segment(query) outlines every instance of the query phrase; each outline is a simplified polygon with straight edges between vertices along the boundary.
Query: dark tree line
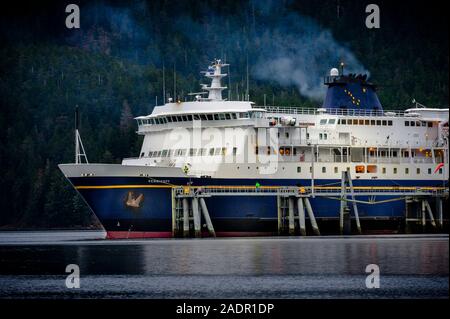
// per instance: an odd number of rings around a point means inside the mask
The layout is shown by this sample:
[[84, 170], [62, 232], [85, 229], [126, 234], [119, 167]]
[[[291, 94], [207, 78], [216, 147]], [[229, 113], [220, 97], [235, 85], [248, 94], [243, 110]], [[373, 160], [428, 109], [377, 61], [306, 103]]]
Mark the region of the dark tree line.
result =
[[[0, 227], [88, 227], [97, 224], [84, 203], [57, 169], [57, 164], [74, 161], [74, 106], [79, 105], [81, 113], [81, 134], [90, 162], [120, 163], [123, 157], [138, 156], [142, 139], [136, 133], [135, 116], [149, 114], [157, 101], [162, 103], [163, 67], [165, 71], [167, 96], [173, 96], [174, 69], [176, 73], [177, 96], [184, 99], [188, 92], [196, 92], [199, 88], [201, 67], [214, 57], [211, 51], [233, 63], [232, 76], [233, 98], [243, 93], [246, 86], [246, 65], [249, 58], [258, 56], [254, 35], [263, 30], [268, 16], [263, 15], [264, 7], [253, 2], [219, 1], [196, 2], [144, 1], [136, 8], [128, 10], [126, 2], [114, 7], [106, 2], [95, 2], [85, 17], [90, 26], [73, 35], [67, 30], [52, 32], [62, 21], [65, 14], [55, 15], [61, 9], [59, 4], [49, 10], [13, 10], [1, 21], [0, 79]], [[448, 106], [448, 23], [443, 15], [422, 7], [406, 8], [380, 0], [383, 17], [381, 30], [369, 32], [364, 28], [364, 2], [347, 0], [311, 1], [280, 2], [290, 10], [311, 17], [322, 27], [331, 30], [336, 40], [345, 44], [371, 72], [371, 79], [381, 84], [379, 94], [383, 105], [396, 108], [409, 106], [412, 98], [432, 106]], [[263, 104], [265, 94], [267, 104], [316, 106], [320, 103], [300, 95], [295, 85], [283, 86], [274, 81], [263, 81], [250, 77], [250, 98], [258, 104]], [[197, 30], [178, 31], [173, 27], [185, 21], [187, 27], [201, 27], [208, 35], [208, 49], [198, 47]], [[227, 38], [227, 31], [237, 27], [244, 37]], [[113, 24], [101, 22], [103, 13], [116, 18]], [[215, 39], [215, 30], [225, 30], [220, 38]]]

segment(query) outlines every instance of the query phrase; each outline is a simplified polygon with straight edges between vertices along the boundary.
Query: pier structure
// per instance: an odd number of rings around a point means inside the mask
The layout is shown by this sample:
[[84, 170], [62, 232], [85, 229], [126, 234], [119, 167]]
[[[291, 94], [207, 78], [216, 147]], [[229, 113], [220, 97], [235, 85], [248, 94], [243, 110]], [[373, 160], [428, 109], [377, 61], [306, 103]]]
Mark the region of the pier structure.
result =
[[[352, 234], [351, 225], [353, 219], [356, 225], [356, 234], [363, 233], [358, 212], [358, 204], [368, 204], [375, 205], [391, 201], [404, 200], [406, 204], [405, 217], [405, 231], [409, 232], [412, 226], [420, 224], [424, 232], [428, 222], [434, 229], [443, 229], [443, 201], [448, 199], [448, 187], [392, 186], [353, 186], [349, 171], [342, 171], [342, 177], [341, 186], [310, 186], [306, 187], [288, 186], [173, 186], [172, 191], [172, 232], [174, 237], [215, 237], [216, 233], [204, 198], [234, 196], [271, 196], [277, 198], [278, 235], [294, 235], [307, 236], [307, 218], [314, 235], [322, 235], [309, 199], [315, 197], [331, 199], [340, 201], [339, 220], [339, 231], [342, 236]], [[434, 199], [436, 208], [434, 214], [429, 201]], [[386, 196], [392, 197], [390, 199], [377, 201], [375, 197], [384, 197]], [[202, 220], [206, 228], [207, 232], [202, 232]], [[361, 196], [370, 200], [361, 200]]]

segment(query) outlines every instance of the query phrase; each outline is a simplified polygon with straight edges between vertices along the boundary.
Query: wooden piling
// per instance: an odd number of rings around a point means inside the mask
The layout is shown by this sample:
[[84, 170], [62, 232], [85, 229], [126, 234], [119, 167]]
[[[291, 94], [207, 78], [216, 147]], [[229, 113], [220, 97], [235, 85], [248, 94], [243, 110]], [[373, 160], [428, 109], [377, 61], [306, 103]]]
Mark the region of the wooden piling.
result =
[[201, 218], [199, 210], [199, 206], [198, 199], [197, 197], [193, 197], [192, 200], [192, 209], [194, 224], [194, 233], [196, 238], [200, 238], [201, 236]]
[[294, 209], [294, 198], [290, 197], [289, 196], [288, 201], [289, 225], [289, 235], [291, 235], [291, 236], [295, 234], [295, 228]]
[[352, 180], [350, 174], [350, 170], [348, 169], [346, 173], [346, 177], [347, 177], [350, 189], [352, 199], [353, 203], [353, 207], [355, 218], [358, 234], [360, 234], [362, 233], [359, 216], [356, 200], [355, 193], [354, 195], [354, 190]]
[[311, 223], [311, 225], [315, 234], [316, 235], [320, 236], [320, 232], [314, 215], [309, 199], [306, 196], [304, 199], [305, 206], [308, 213], [309, 218]]
[[182, 200], [183, 210], [183, 236], [185, 237], [189, 237], [190, 232], [189, 229], [189, 203], [187, 198], [183, 198]]
[[430, 220], [431, 223], [434, 228], [436, 228], [436, 223], [431, 209], [430, 205], [427, 200], [424, 200], [425, 206], [429, 216]]
[[283, 230], [283, 225], [282, 210], [281, 206], [282, 202], [282, 199], [278, 194], [277, 199], [277, 210], [278, 228], [278, 235], [281, 235]]
[[306, 229], [305, 216], [305, 212], [303, 203], [303, 199], [302, 197], [298, 197], [297, 200], [297, 205], [299, 220], [300, 235], [302, 236], [306, 236]]
[[341, 194], [340, 209], [339, 224], [340, 234], [343, 235], [344, 231], [344, 209], [346, 205], [346, 203], [344, 200], [346, 196], [345, 177], [345, 171], [342, 171], [341, 180]]
[[216, 235], [211, 219], [205, 202], [204, 198], [200, 198], [199, 201], [200, 201], [201, 211], [204, 218], [209, 232], [211, 236], [216, 237]]
[[421, 203], [421, 215], [423, 231], [425, 232], [426, 222], [426, 209], [424, 200], [422, 200]]
[[439, 228], [443, 229], [443, 201], [441, 197], [437, 197], [436, 200], [436, 207], [438, 218], [438, 220]]
[[177, 221], [176, 206], [177, 202], [176, 195], [176, 190], [177, 189], [173, 188], [171, 190], [171, 195], [172, 213], [172, 237], [174, 237], [176, 236], [177, 228]]

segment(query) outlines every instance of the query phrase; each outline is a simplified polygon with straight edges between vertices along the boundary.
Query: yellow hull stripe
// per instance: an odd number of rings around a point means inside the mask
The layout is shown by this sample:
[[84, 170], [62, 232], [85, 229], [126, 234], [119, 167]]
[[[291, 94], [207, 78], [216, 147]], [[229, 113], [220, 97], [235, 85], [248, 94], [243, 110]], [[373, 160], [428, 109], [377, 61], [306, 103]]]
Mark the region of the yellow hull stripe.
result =
[[79, 189], [118, 189], [137, 188], [173, 188], [173, 186], [171, 185], [105, 185], [103, 186], [77, 186], [74, 188]]
[[[188, 187], [210, 189], [244, 189], [242, 190], [255, 189], [257, 186], [241, 186], [243, 185], [235, 186], [221, 185], [197, 186], [175, 185], [103, 185], [101, 186], [76, 186], [75, 189], [118, 189], [141, 188], [169, 188]], [[418, 187], [410, 186], [354, 186], [353, 189], [356, 190], [397, 190], [401, 191], [410, 190], [416, 190], [435, 191], [448, 189], [445, 187], [438, 187], [416, 186]], [[314, 186], [314, 190], [339, 190], [342, 188], [339, 186], [318, 186]], [[274, 190], [288, 187], [290, 186], [259, 186], [258, 189], [274, 189]], [[299, 187], [297, 188], [301, 189], [309, 190], [312, 188], [309, 186]], [[349, 189], [348, 185], [345, 189]]]

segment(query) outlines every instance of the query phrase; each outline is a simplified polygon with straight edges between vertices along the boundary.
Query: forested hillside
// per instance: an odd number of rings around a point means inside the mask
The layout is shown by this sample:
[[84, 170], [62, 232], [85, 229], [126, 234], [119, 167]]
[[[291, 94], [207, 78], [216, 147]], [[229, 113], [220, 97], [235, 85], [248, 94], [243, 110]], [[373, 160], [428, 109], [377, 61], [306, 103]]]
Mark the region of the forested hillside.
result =
[[368, 29], [364, 25], [366, 1], [349, 0], [303, 1], [160, 1], [136, 2], [80, 1], [81, 29], [65, 29], [65, 3], [51, 1], [33, 5], [20, 3], [1, 12], [0, 39], [0, 227], [86, 227], [95, 223], [88, 209], [57, 168], [57, 164], [74, 161], [73, 111], [76, 104], [80, 107], [82, 139], [90, 162], [120, 163], [122, 157], [137, 156], [142, 139], [135, 134], [136, 127], [133, 117], [150, 113], [156, 102], [162, 103], [163, 68], [168, 96], [174, 96], [174, 74], [177, 97], [184, 100], [189, 92], [196, 92], [203, 81], [199, 73], [213, 58], [222, 58], [231, 64], [228, 98], [239, 99], [245, 94], [247, 68], [249, 73], [249, 94], [252, 101], [261, 105], [266, 95], [267, 104], [319, 107], [323, 93], [322, 78], [330, 68], [345, 60], [348, 72], [368, 72], [372, 81], [379, 84], [379, 96], [384, 107], [397, 109], [409, 107], [413, 98], [427, 106], [448, 107], [448, 24], [445, 14], [437, 6], [408, 2], [378, 1], [381, 11], [381, 29]]

